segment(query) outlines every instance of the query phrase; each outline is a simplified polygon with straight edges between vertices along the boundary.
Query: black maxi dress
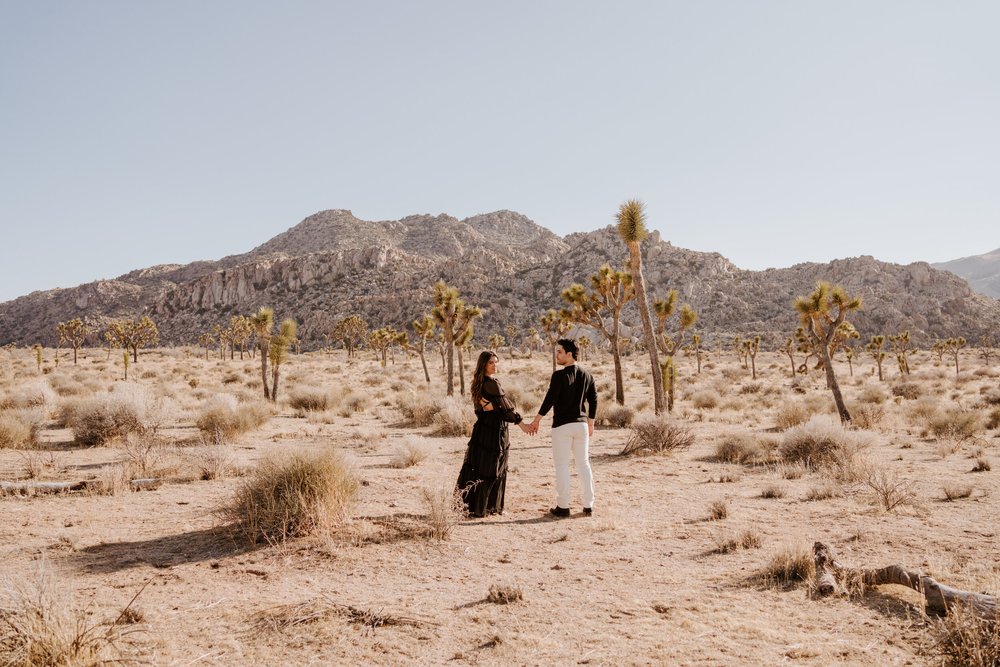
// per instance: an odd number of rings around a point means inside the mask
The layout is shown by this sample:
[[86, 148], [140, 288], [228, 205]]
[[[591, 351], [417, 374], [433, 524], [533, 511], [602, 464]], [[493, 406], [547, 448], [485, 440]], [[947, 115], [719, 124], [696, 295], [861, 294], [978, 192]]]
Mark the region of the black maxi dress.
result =
[[503, 513], [509, 448], [509, 423], [520, 424], [522, 419], [495, 379], [486, 377], [482, 389], [482, 397], [493, 405], [493, 410], [484, 410], [479, 405], [476, 409], [477, 417], [458, 479], [457, 488], [470, 516], [482, 517], [488, 514], [499, 514]]

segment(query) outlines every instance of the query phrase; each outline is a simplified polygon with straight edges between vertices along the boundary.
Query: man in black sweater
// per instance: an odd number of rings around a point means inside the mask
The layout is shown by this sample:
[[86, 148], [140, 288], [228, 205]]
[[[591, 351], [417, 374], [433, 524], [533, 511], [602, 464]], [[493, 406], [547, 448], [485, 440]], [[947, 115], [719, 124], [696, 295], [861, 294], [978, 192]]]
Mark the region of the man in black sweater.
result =
[[580, 480], [584, 514], [590, 517], [595, 499], [592, 473], [589, 458], [589, 439], [593, 434], [597, 405], [597, 395], [594, 380], [590, 373], [576, 365], [578, 349], [574, 341], [560, 338], [556, 347], [556, 363], [564, 367], [552, 374], [549, 387], [537, 415], [529, 428], [535, 433], [543, 416], [554, 406], [552, 444], [556, 481], [557, 503], [550, 511], [553, 516], [565, 517], [570, 515], [570, 456], [575, 459], [578, 475]]

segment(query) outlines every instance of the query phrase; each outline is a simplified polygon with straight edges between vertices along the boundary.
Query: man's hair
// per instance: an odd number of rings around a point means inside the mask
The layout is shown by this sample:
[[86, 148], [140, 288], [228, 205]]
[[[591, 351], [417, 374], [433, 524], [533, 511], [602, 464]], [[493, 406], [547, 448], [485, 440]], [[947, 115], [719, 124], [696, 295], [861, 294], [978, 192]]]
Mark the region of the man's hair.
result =
[[565, 352], [571, 354], [574, 360], [578, 359], [577, 358], [578, 352], [578, 347], [576, 343], [571, 339], [559, 339], [557, 343]]

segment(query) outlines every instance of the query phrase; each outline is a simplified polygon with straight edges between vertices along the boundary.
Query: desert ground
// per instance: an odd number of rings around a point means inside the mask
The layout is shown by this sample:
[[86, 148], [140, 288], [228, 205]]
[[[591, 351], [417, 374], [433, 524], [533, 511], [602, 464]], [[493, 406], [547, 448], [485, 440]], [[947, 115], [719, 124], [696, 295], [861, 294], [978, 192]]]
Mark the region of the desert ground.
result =
[[[597, 378], [601, 404], [591, 454], [598, 500], [592, 518], [582, 515], [574, 472], [574, 514], [560, 521], [545, 514], [555, 500], [548, 428], [532, 438], [513, 428], [505, 514], [476, 520], [455, 515], [447, 502], [461, 463], [473, 414], [467, 397], [446, 398], [440, 356], [427, 354], [431, 383], [425, 382], [419, 358], [397, 350], [385, 369], [364, 349], [351, 360], [340, 350], [292, 355], [283, 366], [277, 403], [262, 402], [259, 360], [219, 358], [194, 348], [142, 350], [126, 381], [121, 353], [85, 348], [74, 366], [71, 353], [45, 350], [40, 367], [32, 350], [0, 350], [0, 479], [9, 484], [0, 499], [1, 662], [15, 660], [24, 643], [10, 629], [34, 609], [47, 610], [32, 632], [40, 644], [72, 629], [89, 628], [102, 657], [156, 665], [504, 664], [533, 665], [941, 665], [935, 642], [941, 624], [923, 614], [920, 594], [899, 586], [865, 587], [827, 597], [816, 596], [809, 567], [813, 542], [828, 542], [850, 566], [907, 565], [961, 590], [1000, 593], [998, 460], [1000, 365], [964, 349], [958, 367], [927, 350], [913, 353], [908, 376], [886, 362], [882, 381], [869, 357], [834, 364], [855, 425], [842, 429], [821, 369], [795, 376], [786, 355], [762, 351], [755, 360], [756, 380], [731, 349], [705, 352], [699, 374], [694, 357], [678, 356], [677, 400], [668, 422], [679, 446], [663, 453], [621, 455], [636, 426], [653, 418], [649, 359], [640, 353], [625, 357], [625, 408], [615, 408], [611, 355], [595, 350], [582, 362]], [[342, 514], [305, 536], [254, 544], [236, 530], [226, 509], [263, 460], [337, 449], [358, 481], [357, 496]], [[550, 356], [503, 349], [499, 377], [526, 417], [535, 415], [551, 370]], [[92, 445], [80, 441], [80, 416], [92, 402], [132, 406], [140, 432]], [[821, 461], [797, 456], [796, 444], [831, 433], [837, 452]], [[246, 418], [240, 433], [213, 429], [205, 414], [223, 409]], [[70, 482], [79, 488], [52, 493], [35, 482]]]

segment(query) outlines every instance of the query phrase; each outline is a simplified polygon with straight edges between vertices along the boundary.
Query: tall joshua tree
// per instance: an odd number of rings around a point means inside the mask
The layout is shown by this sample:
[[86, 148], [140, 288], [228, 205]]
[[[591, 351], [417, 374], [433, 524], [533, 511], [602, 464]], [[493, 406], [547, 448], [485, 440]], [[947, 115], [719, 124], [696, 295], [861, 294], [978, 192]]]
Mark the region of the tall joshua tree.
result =
[[466, 306], [463, 300], [459, 298], [457, 289], [447, 285], [443, 280], [439, 280], [434, 287], [434, 307], [432, 313], [435, 320], [442, 328], [442, 342], [446, 349], [447, 358], [446, 387], [446, 394], [451, 397], [454, 393], [454, 361], [456, 341], [464, 332], [473, 319], [482, 316], [479, 308], [475, 306]]
[[419, 341], [418, 350], [419, 355], [425, 376], [426, 383], [430, 383], [430, 379], [425, 357], [425, 349], [427, 340], [435, 335], [435, 320], [431, 315], [426, 314], [421, 318], [414, 320], [411, 325]]
[[540, 317], [539, 322], [543, 330], [550, 345], [551, 351], [552, 370], [554, 372], [556, 368], [555, 353], [555, 348], [557, 341], [570, 329], [569, 311], [565, 310], [560, 312], [554, 309], [550, 309]]
[[57, 332], [60, 344], [67, 343], [73, 348], [73, 360], [75, 366], [77, 363], [78, 349], [81, 347], [86, 337], [90, 331], [89, 327], [79, 318], [75, 318], [65, 322], [57, 323]]
[[661, 369], [646, 292], [645, 282], [642, 270], [641, 244], [647, 235], [645, 208], [643, 203], [635, 198], [621, 204], [617, 216], [619, 234], [629, 250], [630, 258], [628, 264], [633, 280], [633, 286], [643, 328], [645, 343], [649, 354], [653, 379], [654, 411], [659, 416], [664, 410], [665, 404]]
[[823, 362], [828, 387], [830, 388], [842, 423], [846, 424], [851, 421], [851, 416], [844, 402], [833, 368], [830, 349], [841, 325], [845, 322], [848, 314], [862, 308], [862, 300], [857, 297], [849, 297], [842, 286], [832, 286], [829, 282], [819, 281], [814, 291], [807, 297], [798, 297], [795, 302], [795, 307], [799, 314], [803, 326]]
[[267, 372], [268, 368], [268, 355], [274, 321], [274, 313], [272, 308], [262, 307], [250, 318], [253, 326], [260, 352], [261, 368], [264, 398], [267, 400], [271, 399], [269, 387], [269, 381]]
[[296, 341], [297, 333], [297, 325], [294, 320], [287, 318], [280, 323], [278, 334], [270, 339], [267, 355], [270, 359], [272, 367], [272, 377], [271, 398], [272, 402], [277, 402], [279, 384], [280, 368], [287, 358], [289, 349]]
[[562, 297], [569, 305], [568, 316], [574, 321], [597, 329], [609, 342], [613, 357], [616, 388], [615, 398], [618, 405], [624, 405], [624, 392], [619, 340], [622, 308], [636, 296], [632, 287], [632, 276], [624, 271], [616, 271], [609, 264], [605, 264], [590, 278], [592, 291], [588, 292], [583, 285], [575, 283], [562, 292]]

